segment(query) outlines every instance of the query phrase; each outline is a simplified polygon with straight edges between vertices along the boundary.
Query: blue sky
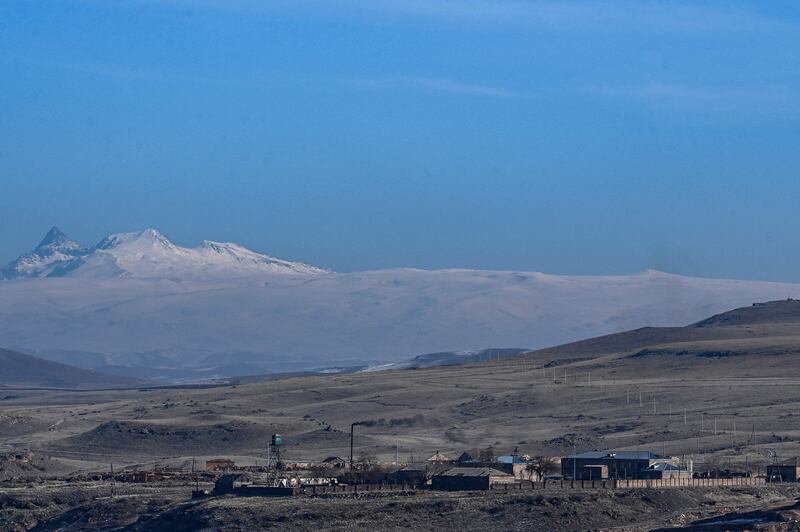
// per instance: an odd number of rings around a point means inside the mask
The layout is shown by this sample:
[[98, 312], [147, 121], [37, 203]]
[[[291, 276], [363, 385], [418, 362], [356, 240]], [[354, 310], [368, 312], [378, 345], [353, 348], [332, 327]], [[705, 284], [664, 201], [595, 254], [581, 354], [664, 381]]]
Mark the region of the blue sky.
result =
[[110, 233], [155, 226], [181, 245], [194, 245], [204, 238], [236, 241], [260, 251], [343, 270], [405, 266], [515, 269], [577, 274], [629, 273], [650, 267], [683, 274], [800, 281], [800, 5], [796, 2], [421, 0], [52, 0], [47, 2], [4, 0], [0, 5], [0, 257], [3, 263], [32, 247], [52, 224], [88, 245]]

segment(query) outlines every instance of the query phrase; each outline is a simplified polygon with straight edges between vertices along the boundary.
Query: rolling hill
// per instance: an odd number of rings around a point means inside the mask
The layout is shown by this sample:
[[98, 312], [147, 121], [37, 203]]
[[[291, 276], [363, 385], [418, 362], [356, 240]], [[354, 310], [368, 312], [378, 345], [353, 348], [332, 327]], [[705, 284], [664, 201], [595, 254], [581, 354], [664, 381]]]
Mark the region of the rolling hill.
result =
[[0, 348], [0, 387], [18, 386], [27, 387], [70, 388], [86, 388], [125, 387], [135, 386], [142, 383], [134, 379], [105, 374], [47, 360], [21, 353]]

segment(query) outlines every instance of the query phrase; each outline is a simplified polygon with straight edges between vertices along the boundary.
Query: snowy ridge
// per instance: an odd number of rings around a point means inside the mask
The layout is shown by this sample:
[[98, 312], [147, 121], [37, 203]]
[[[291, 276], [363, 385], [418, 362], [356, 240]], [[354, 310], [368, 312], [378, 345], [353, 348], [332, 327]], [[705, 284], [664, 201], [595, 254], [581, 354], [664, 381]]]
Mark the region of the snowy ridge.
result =
[[291, 262], [255, 252], [237, 244], [206, 241], [196, 248], [186, 248], [176, 245], [156, 229], [108, 235], [92, 248], [87, 250], [69, 239], [54, 227], [46, 238], [34, 251], [22, 256], [2, 270], [4, 279], [26, 277], [128, 277], [182, 279], [204, 277], [233, 277], [257, 273], [311, 275], [327, 273], [324, 269], [297, 262]]
[[85, 254], [86, 250], [79, 244], [71, 240], [56, 227], [52, 227], [43, 239], [33, 251], [24, 254], [0, 270], [0, 278], [45, 277], [66, 264]]

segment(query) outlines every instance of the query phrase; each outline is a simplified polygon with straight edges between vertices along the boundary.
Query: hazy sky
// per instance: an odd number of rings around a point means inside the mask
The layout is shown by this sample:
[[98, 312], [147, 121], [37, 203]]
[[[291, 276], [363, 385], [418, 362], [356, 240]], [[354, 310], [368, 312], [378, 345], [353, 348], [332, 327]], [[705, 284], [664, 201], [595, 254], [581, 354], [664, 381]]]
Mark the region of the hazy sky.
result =
[[193, 246], [203, 239], [233, 240], [261, 251], [345, 271], [397, 266], [495, 268], [583, 274], [627, 273], [650, 267], [683, 274], [800, 281], [800, 2], [417, 0], [61, 0], [37, 1], [1, 0], [0, 5], [0, 263], [30, 249], [53, 224], [89, 246], [108, 233], [156, 227], [180, 244]]

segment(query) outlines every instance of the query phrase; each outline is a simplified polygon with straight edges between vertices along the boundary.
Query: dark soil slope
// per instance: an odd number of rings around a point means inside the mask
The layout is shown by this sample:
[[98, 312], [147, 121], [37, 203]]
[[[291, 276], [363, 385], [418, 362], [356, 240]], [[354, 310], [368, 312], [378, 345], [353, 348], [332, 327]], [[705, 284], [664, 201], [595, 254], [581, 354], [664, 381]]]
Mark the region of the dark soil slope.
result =
[[[730, 350], [729, 342], [735, 342], [737, 354], [748, 353], [750, 341], [759, 340], [758, 344], [763, 352], [765, 344], [775, 344], [778, 352], [795, 352], [792, 346], [800, 347], [800, 299], [761, 303], [755, 303], [751, 306], [736, 309], [713, 316], [700, 322], [683, 327], [647, 327], [625, 332], [607, 335], [531, 352], [524, 356], [546, 363], [550, 360], [560, 365], [566, 362], [595, 358], [605, 355], [631, 353], [638, 353], [642, 351], [664, 353], [673, 350], [682, 354], [692, 350], [704, 354], [718, 352], [723, 353]], [[699, 349], [687, 349], [683, 344], [702, 345]]]
[[109, 375], [47, 360], [29, 355], [0, 348], [0, 386], [19, 386], [65, 388], [94, 388], [135, 386], [141, 382], [133, 379]]

